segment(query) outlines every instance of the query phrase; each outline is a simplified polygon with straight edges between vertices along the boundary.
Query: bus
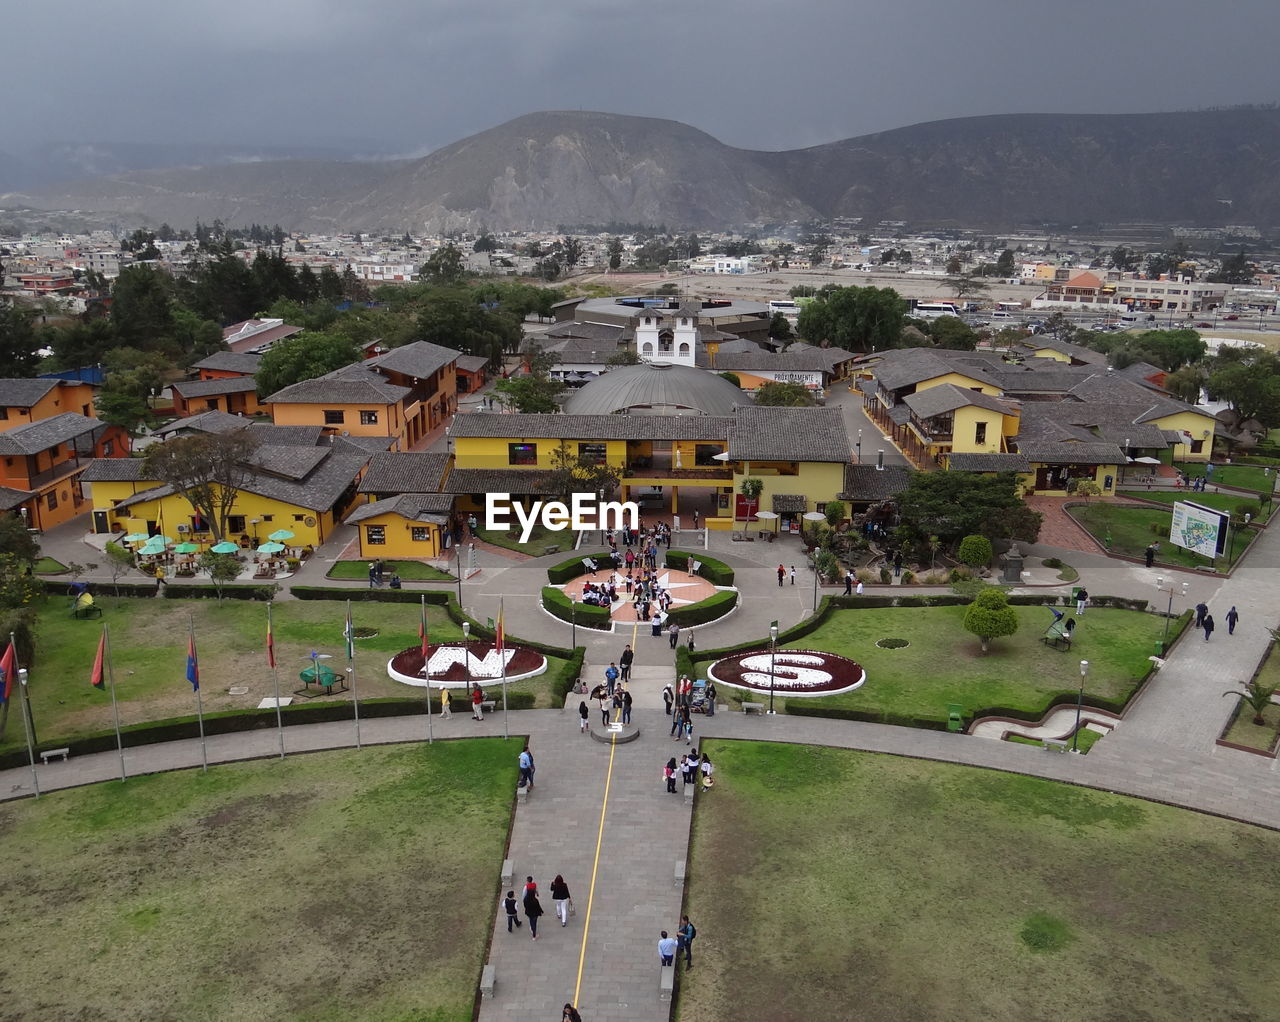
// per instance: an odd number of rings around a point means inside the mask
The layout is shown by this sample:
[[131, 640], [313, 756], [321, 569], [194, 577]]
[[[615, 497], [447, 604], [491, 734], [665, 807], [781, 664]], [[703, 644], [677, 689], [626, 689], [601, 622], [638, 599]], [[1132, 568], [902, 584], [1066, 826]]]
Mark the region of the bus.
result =
[[916, 302], [909, 315], [922, 319], [934, 319], [946, 316], [953, 316], [959, 318], [961, 314], [959, 307], [953, 302]]
[[770, 313], [782, 313], [786, 316], [793, 316], [798, 315], [801, 307], [796, 300], [790, 299], [784, 300], [772, 300], [768, 302]]

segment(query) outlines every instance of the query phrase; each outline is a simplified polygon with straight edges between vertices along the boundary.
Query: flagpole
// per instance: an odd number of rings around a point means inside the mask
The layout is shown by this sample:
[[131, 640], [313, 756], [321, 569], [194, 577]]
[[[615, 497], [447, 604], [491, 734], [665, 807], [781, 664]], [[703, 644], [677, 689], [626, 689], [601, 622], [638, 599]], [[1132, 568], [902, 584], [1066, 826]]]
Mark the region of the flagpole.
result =
[[108, 686], [111, 694], [112, 708], [120, 763], [121, 779], [123, 783], [127, 778], [118, 710], [114, 681], [114, 676], [108, 625], [104, 623], [103, 628], [106, 650], [106, 661], [108, 680]]
[[499, 620], [502, 624], [502, 649], [498, 651], [501, 664], [502, 678], [504, 739], [509, 739], [509, 726], [507, 710], [507, 675], [505, 649], [505, 623], [503, 609], [503, 601], [500, 597]]
[[274, 649], [272, 625], [272, 613], [273, 601], [267, 601], [267, 610], [268, 653], [272, 672], [279, 741], [280, 759], [285, 759], [285, 748], [279, 685], [278, 670], [274, 653]]
[[[208, 765], [205, 735], [203, 726], [202, 697], [199, 681], [198, 658], [196, 658], [196, 676], [193, 685], [196, 697], [199, 732], [202, 757], [202, 770], [207, 773]], [[189, 635], [190, 647], [193, 657], [195, 654], [194, 626], [193, 615], [189, 615]]]
[[422, 633], [421, 641], [424, 664], [424, 675], [426, 679], [427, 696], [426, 703], [428, 726], [428, 743], [433, 745], [433, 733], [432, 710], [430, 699], [431, 689], [429, 667], [429, 645], [427, 633], [425, 592], [421, 596], [421, 611]]
[[361, 749], [360, 721], [356, 685], [354, 630], [351, 614], [351, 600], [346, 600], [347, 612], [346, 629], [347, 635], [348, 671], [352, 696], [356, 742], [356, 749]]
[[[22, 713], [27, 744], [30, 768], [32, 777], [34, 796], [38, 799], [41, 795], [37, 771], [34, 760], [34, 738], [29, 705], [28, 678], [26, 669], [18, 669], [18, 680], [22, 702]], [[12, 698], [12, 689], [10, 685], [10, 701]], [[6, 710], [9, 705], [6, 700]], [[4, 683], [8, 684], [7, 677]]]

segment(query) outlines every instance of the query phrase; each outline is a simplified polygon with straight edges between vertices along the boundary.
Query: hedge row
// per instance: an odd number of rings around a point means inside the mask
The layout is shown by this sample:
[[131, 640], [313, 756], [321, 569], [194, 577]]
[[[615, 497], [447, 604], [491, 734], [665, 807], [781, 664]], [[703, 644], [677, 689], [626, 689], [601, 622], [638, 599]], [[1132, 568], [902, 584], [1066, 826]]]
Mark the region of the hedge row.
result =
[[565, 622], [573, 622], [582, 627], [607, 631], [611, 626], [610, 608], [578, 603], [570, 600], [563, 591], [552, 586], [545, 586], [542, 591], [542, 605], [549, 613]]
[[717, 592], [706, 599], [687, 605], [673, 608], [670, 612], [666, 623], [675, 623], [682, 627], [693, 626], [716, 620], [727, 614], [735, 607], [740, 594], [735, 590]]
[[586, 569], [583, 563], [584, 559], [591, 558], [601, 567], [612, 564], [610, 551], [603, 550], [592, 552], [583, 550], [572, 558], [547, 568], [548, 581], [553, 585], [562, 585], [586, 573]]
[[670, 569], [687, 572], [690, 559], [697, 560], [700, 564], [698, 574], [715, 586], [733, 586], [735, 574], [733, 569], [723, 562], [696, 552], [668, 550], [665, 556], [665, 564]]
[[166, 584], [160, 590], [160, 595], [167, 599], [218, 599], [222, 598], [248, 600], [271, 601], [276, 594], [278, 587], [270, 585], [264, 586], [224, 585], [221, 592], [212, 584], [197, 584]]
[[399, 590], [387, 588], [346, 588], [301, 585], [291, 587], [290, 592], [299, 600], [345, 600], [383, 602], [420, 603], [424, 595], [428, 605], [443, 606], [454, 600], [454, 594], [445, 590]]
[[[90, 583], [93, 592], [99, 596], [114, 595], [133, 597], [155, 597], [160, 586], [157, 580], [145, 583], [121, 582], [117, 585], [99, 582]], [[67, 575], [57, 579], [36, 577], [37, 583], [47, 595], [60, 596], [68, 596], [71, 582]]]

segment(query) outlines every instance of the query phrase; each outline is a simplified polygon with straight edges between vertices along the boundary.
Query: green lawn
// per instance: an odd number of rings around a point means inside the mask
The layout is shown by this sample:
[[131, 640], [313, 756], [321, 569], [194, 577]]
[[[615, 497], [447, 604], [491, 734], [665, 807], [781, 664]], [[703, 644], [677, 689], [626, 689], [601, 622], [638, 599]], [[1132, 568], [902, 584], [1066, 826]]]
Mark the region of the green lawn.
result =
[[[1087, 754], [1094, 744], [1103, 737], [1102, 733], [1082, 726], [1074, 744], [1078, 754]], [[1044, 742], [1038, 739], [1017, 735], [1010, 735], [1004, 740], [1017, 744], [1024, 744], [1039, 747], [1044, 747]]]
[[1280, 833], [1121, 796], [1012, 774], [837, 749], [713, 740], [702, 745], [716, 764], [716, 788], [702, 795], [693, 819], [687, 910], [699, 933], [693, 970], [679, 972], [679, 1022], [763, 1022], [855, 1018], [868, 1022], [945, 1019], [1021, 1022], [1033, 1019], [1275, 1019], [1274, 905], [1265, 893], [1280, 884]]
[[[1264, 466], [1216, 464], [1209, 478], [1210, 484], [1217, 484], [1261, 492], [1271, 492], [1275, 486], [1276, 474], [1273, 470], [1269, 476], [1264, 474]], [[1189, 477], [1194, 479], [1205, 475], [1205, 464], [1196, 462], [1175, 463]], [[1189, 495], [1189, 499], [1196, 499], [1194, 495]]]
[[67, 566], [53, 558], [46, 556], [42, 556], [36, 562], [33, 568], [34, 573], [40, 575], [54, 575], [63, 573], [67, 571]]
[[[1264, 712], [1265, 725], [1260, 726], [1253, 723], [1253, 711], [1246, 705], [1242, 704], [1234, 721], [1223, 738], [1233, 743], [1263, 750], [1270, 749], [1280, 731], [1280, 704], [1273, 702]], [[1280, 685], [1280, 653], [1273, 643], [1259, 673], [1259, 681], [1265, 685]], [[1224, 691], [1229, 688], [1242, 689], [1246, 679], [1241, 679], [1237, 684], [1223, 684]]]
[[[1068, 508], [1068, 513], [1103, 544], [1108, 533], [1113, 537], [1110, 548], [1113, 553], [1142, 558], [1146, 547], [1154, 540], [1162, 542], [1156, 564], [1170, 564], [1185, 567], [1197, 567], [1210, 564], [1206, 558], [1173, 545], [1169, 540], [1172, 513], [1155, 508], [1095, 503]], [[1232, 562], [1239, 559], [1252, 535], [1248, 529], [1231, 529]], [[1183, 500], [1202, 495], [1183, 494]]]
[[1274, 504], [1261, 504], [1255, 499], [1236, 494], [1204, 492], [1125, 490], [1118, 494], [1123, 497], [1128, 497], [1170, 505], [1176, 502], [1189, 501], [1230, 513], [1234, 512], [1237, 507], [1244, 505], [1258, 509], [1257, 512], [1251, 511], [1254, 521], [1265, 522], [1273, 511]]
[[[199, 654], [204, 712], [254, 709], [263, 698], [273, 696], [272, 676], [265, 657], [265, 604], [251, 601], [135, 599], [98, 596], [95, 602], [105, 610], [101, 621], [72, 619], [62, 598], [51, 598], [41, 610], [37, 628], [38, 655], [31, 671], [30, 692], [39, 741], [60, 743], [112, 727], [109, 694], [90, 687], [91, 668], [104, 621], [108, 624], [121, 722], [125, 725], [195, 714], [194, 697], [185, 677], [188, 619], [193, 620]], [[392, 655], [419, 642], [420, 606], [413, 604], [354, 602], [351, 609], [355, 626], [379, 628], [379, 636], [356, 642], [356, 689], [360, 699], [422, 697], [423, 691], [389, 679], [385, 665]], [[343, 629], [345, 606], [341, 601], [290, 601], [274, 605], [274, 641], [282, 695], [291, 694], [312, 650], [332, 655], [331, 666], [346, 669]], [[461, 639], [461, 631], [440, 607], [428, 606], [428, 631], [432, 642]], [[564, 662], [553, 658], [546, 674], [509, 685], [509, 692], [535, 692], [539, 705], [550, 705], [550, 675]], [[5, 732], [0, 752], [24, 745], [20, 718], [14, 716]], [[248, 687], [244, 695], [230, 695], [232, 685]], [[325, 698], [350, 699], [350, 691]]]
[[[1063, 653], [1038, 641], [1053, 619], [1044, 607], [1016, 607], [1020, 628], [1014, 636], [992, 641], [988, 654], [981, 654], [979, 640], [962, 628], [965, 607], [955, 607], [860, 609], [838, 610], [815, 632], [782, 648], [826, 650], [850, 657], [864, 667], [869, 677], [862, 689], [842, 695], [794, 701], [817, 707], [831, 707], [912, 718], [945, 719], [948, 704], [962, 704], [967, 716], [992, 707], [1012, 708], [1038, 715], [1050, 706], [1055, 696], [1078, 691], [1080, 659], [1090, 660], [1086, 697], [1125, 701], [1150, 667], [1149, 658], [1164, 626], [1164, 618], [1139, 612], [1092, 608], [1079, 621], [1073, 648]], [[910, 646], [882, 650], [874, 644], [885, 637], [908, 638]], [[698, 677], [706, 677], [707, 660], [698, 663]], [[726, 686], [720, 690], [728, 698], [738, 693]]]
[[[398, 572], [402, 579], [408, 581], [456, 581], [456, 576], [420, 561], [410, 560], [386, 560], [384, 578], [389, 581], [392, 572]], [[336, 579], [352, 579], [367, 582], [369, 560], [347, 560], [335, 562], [331, 569], [327, 572], [326, 577]]]
[[503, 532], [482, 529], [478, 529], [476, 534], [479, 539], [490, 544], [536, 557], [545, 555], [548, 546], [555, 546], [562, 552], [567, 554], [572, 553], [576, 537], [575, 533], [569, 530], [553, 531], [545, 529], [539, 524], [535, 524], [530, 533], [530, 537], [527, 543], [518, 542], [522, 532], [519, 527]]
[[51, 1019], [423, 1020], [469, 1022], [496, 902], [489, 897], [504, 852], [515, 776], [514, 755], [502, 740], [476, 740], [322, 753], [143, 777], [71, 790], [0, 806], [0, 856], [6, 864], [5, 932], [13, 950], [3, 962], [4, 1018]]

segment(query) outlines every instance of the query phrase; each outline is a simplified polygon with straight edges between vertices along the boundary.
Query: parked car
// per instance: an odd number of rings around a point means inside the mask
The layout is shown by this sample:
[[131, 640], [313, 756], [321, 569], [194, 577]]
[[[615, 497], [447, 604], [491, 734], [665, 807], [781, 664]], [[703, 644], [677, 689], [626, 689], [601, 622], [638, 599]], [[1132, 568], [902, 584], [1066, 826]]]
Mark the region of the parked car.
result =
[[1195, 329], [1204, 329], [1211, 328], [1211, 324], [1208, 322], [1199, 322], [1195, 324]]
[[1228, 314], [1223, 318], [1227, 321], [1235, 321], [1239, 319], [1239, 316], [1236, 314]]

